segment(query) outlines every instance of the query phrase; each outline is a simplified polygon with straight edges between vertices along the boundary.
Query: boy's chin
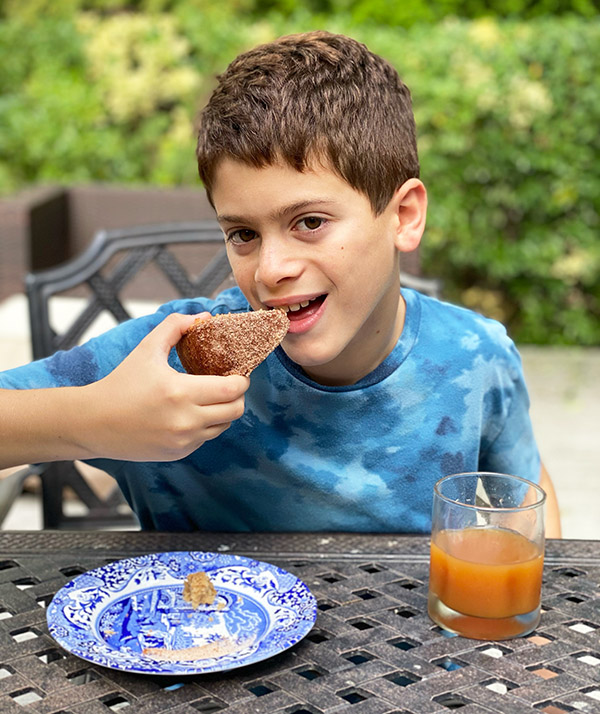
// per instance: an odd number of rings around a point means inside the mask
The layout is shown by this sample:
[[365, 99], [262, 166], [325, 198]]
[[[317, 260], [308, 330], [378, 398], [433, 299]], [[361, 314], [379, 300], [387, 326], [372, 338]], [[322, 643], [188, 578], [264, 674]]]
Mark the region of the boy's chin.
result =
[[281, 346], [289, 359], [296, 364], [304, 369], [309, 369], [312, 367], [323, 367], [330, 363], [337, 355], [333, 356], [324, 352], [323, 350], [313, 351], [307, 348], [301, 349], [296, 345], [292, 344], [289, 333], [281, 344]]

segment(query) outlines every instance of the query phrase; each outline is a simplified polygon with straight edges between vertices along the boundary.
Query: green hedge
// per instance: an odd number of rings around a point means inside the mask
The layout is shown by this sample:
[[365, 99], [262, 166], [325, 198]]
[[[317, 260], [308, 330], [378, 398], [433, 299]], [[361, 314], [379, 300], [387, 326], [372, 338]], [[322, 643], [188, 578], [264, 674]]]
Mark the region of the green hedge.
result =
[[[286, 19], [294, 19], [298, 11], [307, 10], [314, 15], [329, 17], [342, 13], [354, 23], [374, 22], [384, 26], [400, 26], [408, 27], [421, 22], [435, 23], [449, 16], [471, 19], [491, 16], [501, 18], [525, 20], [540, 17], [573, 15], [592, 18], [598, 14], [597, 2], [593, 0], [491, 0], [404, 0], [400, 2], [390, 2], [386, 0], [220, 0], [220, 6], [242, 18], [255, 20], [263, 18], [267, 14], [275, 14]], [[0, 6], [0, 17], [23, 17], [38, 18], [42, 13], [63, 14], [89, 10], [107, 14], [116, 11], [151, 12], [177, 12], [185, 6], [204, 13], [214, 0], [5, 0]]]
[[403, 43], [378, 42], [375, 33], [371, 42], [395, 62], [413, 90], [422, 162], [422, 176], [429, 189], [430, 209], [424, 251], [426, 271], [444, 278], [448, 296], [496, 317], [510, 326], [512, 334], [520, 341], [591, 345], [600, 343], [600, 139], [600, 94], [596, 80], [600, 75], [600, 22], [546, 19], [525, 24], [498, 24], [488, 19], [471, 23], [447, 22], [433, 30], [414, 27]]
[[[433, 26], [421, 23], [403, 29], [369, 23], [357, 24], [350, 11], [328, 20], [289, 5], [288, 17], [279, 11], [252, 21], [259, 0], [167, 2], [163, 0], [131, 2], [130, 6], [150, 8], [147, 12], [110, 12], [110, 7], [123, 6], [116, 0], [57, 0], [43, 16], [35, 12], [46, 3], [42, 0], [13, 1], [0, 27], [0, 189], [4, 194], [33, 183], [96, 181], [164, 185], [195, 185], [193, 117], [212, 87], [214, 75], [240, 50], [285, 33], [320, 27], [353, 35], [393, 62], [412, 90], [418, 127], [423, 180], [429, 189], [430, 213], [422, 250], [425, 273], [443, 278], [446, 296], [502, 320], [519, 342], [600, 345], [600, 166], [600, 91], [600, 18], [538, 18], [525, 23], [484, 18], [470, 22], [450, 18]], [[88, 10], [102, 5], [103, 13]]]

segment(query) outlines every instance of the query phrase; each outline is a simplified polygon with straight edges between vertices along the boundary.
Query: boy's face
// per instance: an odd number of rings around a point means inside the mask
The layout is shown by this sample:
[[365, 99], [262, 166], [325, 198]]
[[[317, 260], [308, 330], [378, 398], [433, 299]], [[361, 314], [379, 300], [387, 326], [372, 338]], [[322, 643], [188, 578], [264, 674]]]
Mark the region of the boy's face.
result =
[[352, 384], [377, 367], [393, 348], [402, 330], [405, 308], [399, 289], [398, 235], [402, 232], [394, 200], [381, 215], [375, 217], [368, 199], [331, 171], [320, 167], [301, 173], [284, 164], [256, 168], [228, 158], [222, 160], [217, 169], [212, 195], [220, 224], [226, 236], [228, 254], [237, 283], [254, 309], [285, 307], [288, 311], [290, 329], [282, 345], [289, 357], [303, 368], [312, 379], [323, 384]]

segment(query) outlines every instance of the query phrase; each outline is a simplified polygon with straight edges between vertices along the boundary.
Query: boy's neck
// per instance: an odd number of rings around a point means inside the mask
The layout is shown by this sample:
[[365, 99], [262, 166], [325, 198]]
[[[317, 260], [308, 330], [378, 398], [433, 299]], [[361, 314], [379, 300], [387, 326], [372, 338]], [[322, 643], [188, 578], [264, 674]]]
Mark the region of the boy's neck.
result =
[[362, 334], [354, 338], [361, 341], [361, 361], [354, 366], [346, 364], [342, 366], [338, 360], [323, 367], [319, 366], [302, 369], [312, 381], [325, 386], [349, 386], [355, 384], [379, 367], [391, 353], [395, 347], [403, 331], [406, 315], [406, 303], [398, 288], [394, 309], [390, 314], [394, 315], [387, 325], [373, 324], [368, 325], [368, 334]]

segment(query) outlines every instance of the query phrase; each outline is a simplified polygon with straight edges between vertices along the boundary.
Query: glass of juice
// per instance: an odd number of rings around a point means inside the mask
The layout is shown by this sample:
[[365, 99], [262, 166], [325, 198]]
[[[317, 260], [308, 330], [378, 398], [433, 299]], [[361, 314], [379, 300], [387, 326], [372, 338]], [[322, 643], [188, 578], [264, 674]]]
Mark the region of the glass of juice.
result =
[[431, 542], [428, 612], [432, 620], [446, 630], [474, 639], [501, 640], [527, 634], [536, 628], [540, 618], [542, 576], [544, 552], [544, 507], [546, 496], [542, 488], [520, 477], [495, 473], [476, 472], [450, 475], [439, 480], [434, 487]]

